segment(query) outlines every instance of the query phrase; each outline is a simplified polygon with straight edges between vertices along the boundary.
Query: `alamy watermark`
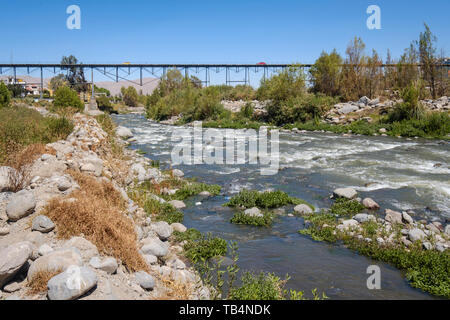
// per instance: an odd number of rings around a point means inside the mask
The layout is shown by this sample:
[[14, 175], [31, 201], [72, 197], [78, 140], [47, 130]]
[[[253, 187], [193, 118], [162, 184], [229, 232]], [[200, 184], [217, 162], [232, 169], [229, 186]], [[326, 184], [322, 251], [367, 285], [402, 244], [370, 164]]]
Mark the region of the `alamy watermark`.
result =
[[370, 30], [375, 30], [373, 29], [380, 30], [381, 28], [381, 10], [379, 6], [375, 5], [371, 5], [367, 8], [366, 13], [370, 15], [366, 22], [367, 28]]
[[261, 175], [274, 175], [278, 173], [279, 167], [279, 130], [272, 130], [268, 131], [266, 127], [261, 127], [258, 132], [253, 129], [244, 129], [240, 130], [228, 129], [224, 130], [216, 129], [212, 129], [203, 130], [201, 122], [195, 122], [193, 128], [177, 128], [172, 134], [172, 142], [178, 142], [174, 147], [171, 153], [172, 165], [196, 165], [200, 164], [233, 165], [247, 164], [260, 165], [260, 171]]
[[368, 278], [366, 283], [369, 290], [380, 290], [381, 288], [381, 270], [379, 266], [375, 265], [370, 265], [367, 269], [367, 274], [371, 274]]
[[80, 30], [81, 28], [81, 10], [79, 6], [77, 5], [71, 5], [67, 7], [66, 12], [69, 16], [66, 21], [66, 25], [69, 30], [75, 30], [73, 29]]

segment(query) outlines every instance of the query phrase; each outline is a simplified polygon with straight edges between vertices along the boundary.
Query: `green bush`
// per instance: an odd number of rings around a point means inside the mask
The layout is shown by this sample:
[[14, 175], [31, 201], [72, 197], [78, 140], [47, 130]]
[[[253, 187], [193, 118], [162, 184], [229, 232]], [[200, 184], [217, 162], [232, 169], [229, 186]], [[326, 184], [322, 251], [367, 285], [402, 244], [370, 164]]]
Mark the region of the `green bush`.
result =
[[305, 80], [305, 75], [303, 69], [299, 66], [294, 65], [267, 79], [263, 79], [257, 93], [258, 100], [271, 100], [275, 102], [285, 101], [291, 98], [303, 95], [306, 91]]
[[184, 200], [192, 196], [198, 195], [200, 193], [204, 191], [208, 191], [211, 195], [215, 196], [219, 194], [222, 188], [218, 185], [210, 185], [202, 183], [196, 182], [189, 182], [183, 184], [182, 188], [176, 191], [175, 195], [163, 197], [168, 200]]
[[242, 285], [239, 287], [231, 289], [229, 299], [232, 300], [284, 300], [283, 289], [286, 280], [282, 280], [274, 274], [262, 272], [258, 274], [247, 272], [241, 277]]
[[315, 64], [311, 67], [310, 72], [312, 79], [311, 79], [313, 84], [312, 91], [318, 93], [322, 93], [329, 96], [335, 96], [339, 94], [339, 84], [341, 67], [343, 60], [341, 56], [334, 49], [333, 52], [329, 54], [325, 52], [322, 52], [321, 56], [316, 60]]
[[6, 85], [1, 81], [0, 82], [0, 108], [8, 107], [10, 104], [11, 98], [11, 94]]
[[69, 88], [69, 87], [64, 86], [59, 88], [55, 91], [54, 98], [54, 106], [57, 108], [73, 108], [81, 112], [84, 110], [84, 105], [80, 99], [79, 98], [77, 92]]
[[272, 225], [273, 223], [274, 218], [274, 214], [273, 214], [269, 212], [264, 212], [262, 217], [258, 216], [252, 216], [248, 215], [243, 212], [236, 212], [232, 218], [230, 222], [236, 224], [245, 225], [249, 225], [261, 227], [268, 227]]
[[247, 102], [241, 110], [240, 109], [239, 115], [241, 118], [245, 118], [250, 119], [253, 117], [254, 111], [253, 105], [249, 102]]
[[193, 231], [183, 240], [187, 241], [183, 248], [186, 256], [189, 259], [194, 263], [207, 260], [214, 257], [226, 255], [227, 251], [227, 242], [223, 239], [218, 237], [214, 237], [209, 233], [205, 235], [198, 237], [198, 232]]
[[152, 197], [148, 197], [145, 202], [144, 207], [145, 212], [150, 215], [155, 216], [157, 221], [165, 221], [170, 224], [175, 223], [181, 223], [184, 218], [184, 214], [169, 203], [162, 203]]
[[234, 207], [238, 207], [251, 208], [256, 207], [264, 209], [269, 209], [278, 208], [286, 205], [290, 205], [307, 204], [314, 210], [313, 206], [298, 198], [291, 197], [286, 193], [282, 191], [271, 191], [261, 192], [254, 190], [249, 191], [249, 190], [244, 189], [237, 195], [231, 198], [229, 202], [225, 204], [225, 206]]
[[136, 89], [134, 87], [130, 86], [128, 88], [122, 87], [121, 90], [122, 97], [124, 104], [130, 107], [136, 107], [138, 104], [139, 100], [139, 96]]
[[355, 215], [361, 212], [365, 209], [364, 205], [359, 202], [356, 200], [351, 200], [343, 198], [338, 198], [331, 207], [330, 212], [336, 215], [343, 216]]

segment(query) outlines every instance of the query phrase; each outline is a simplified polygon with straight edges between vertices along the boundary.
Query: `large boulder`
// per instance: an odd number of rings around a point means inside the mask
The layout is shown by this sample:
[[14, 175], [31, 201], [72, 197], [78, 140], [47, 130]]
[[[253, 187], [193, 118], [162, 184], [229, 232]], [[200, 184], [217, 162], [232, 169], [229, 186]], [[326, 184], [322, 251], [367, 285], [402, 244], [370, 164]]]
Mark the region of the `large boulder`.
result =
[[134, 274], [136, 282], [145, 290], [151, 290], [153, 289], [155, 285], [155, 281], [153, 277], [147, 273], [143, 271], [139, 271]]
[[173, 169], [172, 171], [172, 175], [175, 177], [183, 177], [184, 175], [183, 171], [182, 171], [178, 169]]
[[153, 231], [155, 231], [159, 238], [164, 241], [168, 239], [172, 234], [173, 233], [173, 229], [167, 222], [163, 221], [160, 221], [153, 224], [152, 223], [152, 227]]
[[80, 170], [84, 172], [91, 173], [97, 177], [101, 176], [103, 169], [103, 160], [98, 157], [97, 155], [93, 154], [83, 158], [82, 163], [80, 167]]
[[294, 210], [296, 213], [301, 215], [305, 214], [309, 214], [313, 213], [313, 211], [308, 205], [304, 204], [298, 204], [294, 209]]
[[32, 230], [34, 231], [38, 231], [43, 233], [47, 233], [51, 231], [55, 228], [55, 226], [51, 219], [46, 216], [42, 215], [35, 217], [32, 222]]
[[41, 272], [48, 273], [52, 273], [60, 271], [62, 272], [66, 270], [71, 266], [82, 266], [82, 258], [77, 249], [69, 248], [71, 249], [64, 249], [56, 250], [45, 255], [39, 258], [32, 263], [28, 271], [28, 276], [27, 274], [28, 282], [32, 280], [34, 276]]
[[116, 134], [119, 138], [126, 139], [133, 137], [133, 134], [131, 130], [127, 128], [122, 126], [118, 126], [116, 129]]
[[87, 261], [93, 257], [98, 255], [98, 250], [96, 246], [89, 241], [81, 237], [74, 237], [67, 241], [64, 245], [65, 248], [75, 248], [81, 253], [82, 259], [83, 257]]
[[116, 259], [112, 257], [109, 257], [101, 261], [100, 257], [92, 257], [89, 263], [93, 268], [105, 271], [109, 274], [115, 274], [118, 268], [118, 264]]
[[333, 192], [334, 197], [338, 198], [355, 199], [357, 196], [357, 191], [352, 188], [337, 188], [339, 189], [335, 189]]
[[153, 255], [157, 257], [162, 257], [166, 255], [167, 255], [169, 247], [168, 243], [164, 242], [163, 242], [158, 238], [148, 238], [143, 240], [144, 245], [141, 249], [144, 255], [145, 254]]
[[187, 231], [186, 225], [185, 227], [183, 224], [179, 223], [172, 223], [171, 226], [173, 230], [179, 232], [183, 233]]
[[33, 212], [36, 206], [36, 200], [32, 192], [25, 190], [23, 190], [16, 193], [11, 197], [9, 202], [6, 207], [6, 213], [10, 221], [17, 221], [24, 217], [25, 217]]
[[344, 104], [337, 109], [337, 113], [343, 115], [359, 110], [359, 107], [351, 104]]
[[414, 229], [409, 230], [408, 235], [409, 239], [413, 242], [420, 240], [426, 239], [427, 237], [423, 230], [422, 230], [418, 228], [414, 228]]
[[48, 296], [49, 300], [74, 300], [86, 293], [96, 286], [98, 281], [96, 274], [92, 269], [85, 267], [71, 266], [65, 271], [51, 278], [48, 284]]
[[402, 224], [403, 222], [403, 217], [402, 213], [388, 209], [386, 209], [385, 214], [386, 212], [385, 220], [391, 223], [392, 224]]
[[363, 199], [362, 203], [367, 209], [372, 210], [376, 210], [380, 208], [380, 207], [373, 199], [369, 198], [364, 198], [366, 199]]
[[359, 222], [359, 223], [363, 223], [371, 221], [377, 219], [373, 216], [368, 214], [362, 213], [358, 214], [357, 214], [352, 218], [355, 220]]
[[171, 200], [173, 201], [169, 201], [169, 205], [170, 204], [176, 208], [177, 209], [181, 209], [186, 208], [186, 206], [184, 202], [179, 200]]
[[249, 216], [252, 217], [263, 217], [263, 215], [260, 210], [256, 207], [252, 208], [251, 208], [244, 211], [244, 214]]
[[32, 254], [34, 247], [32, 243], [25, 241], [27, 242], [21, 242], [10, 245], [0, 250], [0, 289], [11, 279], [12, 279], [28, 260]]

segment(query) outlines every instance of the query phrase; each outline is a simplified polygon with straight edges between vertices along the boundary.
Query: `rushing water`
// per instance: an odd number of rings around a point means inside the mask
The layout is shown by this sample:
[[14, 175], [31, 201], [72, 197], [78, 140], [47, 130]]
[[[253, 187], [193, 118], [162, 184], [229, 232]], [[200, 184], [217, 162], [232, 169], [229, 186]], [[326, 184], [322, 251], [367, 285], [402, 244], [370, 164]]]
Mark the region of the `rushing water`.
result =
[[[239, 241], [239, 265], [242, 269], [271, 271], [281, 276], [289, 274], [288, 288], [309, 291], [315, 288], [326, 293], [332, 299], [423, 299], [432, 298], [427, 294], [410, 287], [400, 272], [389, 265], [368, 259], [342, 247], [313, 241], [297, 232], [305, 226], [302, 218], [280, 215], [271, 229], [233, 225], [229, 221], [233, 214], [233, 210], [222, 206], [229, 198], [243, 188], [262, 190], [279, 189], [310, 202], [318, 208], [330, 208], [330, 195], [335, 188], [353, 186], [362, 197], [371, 197], [381, 205], [382, 209], [414, 210], [417, 218], [445, 221], [450, 218], [450, 146], [449, 142], [383, 137], [351, 136], [345, 137], [334, 133], [280, 133], [279, 155], [281, 169], [276, 176], [264, 176], [260, 174], [260, 167], [253, 165], [206, 165], [178, 166], [189, 177], [197, 177], [201, 182], [222, 185], [222, 195], [204, 200], [198, 197], [186, 201], [184, 224], [204, 232], [211, 232], [226, 239]], [[162, 125], [148, 121], [142, 116], [128, 114], [113, 117], [119, 124], [133, 129], [137, 140], [132, 147], [145, 151], [151, 159], [160, 160], [162, 166], [169, 164], [174, 143], [171, 139], [174, 127]], [[368, 290], [366, 284], [368, 276], [366, 272], [368, 266], [375, 264], [381, 267], [382, 290]], [[199, 201], [203, 202], [199, 207], [194, 204]]]

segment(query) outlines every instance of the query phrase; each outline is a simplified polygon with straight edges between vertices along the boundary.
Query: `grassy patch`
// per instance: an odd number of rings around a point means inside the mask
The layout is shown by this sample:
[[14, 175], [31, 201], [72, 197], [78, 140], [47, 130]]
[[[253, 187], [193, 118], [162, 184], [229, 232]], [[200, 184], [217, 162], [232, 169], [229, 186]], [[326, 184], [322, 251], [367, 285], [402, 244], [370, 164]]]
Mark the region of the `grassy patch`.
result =
[[[184, 252], [186, 257], [194, 263], [207, 260], [214, 257], [220, 256], [224, 256], [227, 252], [227, 242], [223, 239], [218, 237], [214, 237], [209, 233], [206, 235], [200, 235], [195, 231], [186, 231], [190, 233], [185, 236]], [[178, 240], [180, 235], [177, 235]]]
[[307, 204], [314, 210], [313, 206], [308, 204], [304, 201], [300, 199], [289, 196], [288, 194], [282, 191], [271, 191], [261, 192], [253, 190], [246, 190], [244, 189], [237, 195], [231, 198], [229, 202], [225, 204], [225, 206], [234, 207], [238, 207], [251, 208], [256, 207], [264, 209], [269, 209], [278, 208], [286, 205], [290, 205]]
[[158, 221], [165, 221], [170, 224], [178, 222], [178, 224], [182, 222], [184, 218], [184, 214], [169, 203], [162, 203], [159, 201], [150, 197], [148, 197], [143, 207], [146, 213], [150, 215]]
[[46, 271], [48, 270], [40, 271], [36, 272], [36, 273], [31, 280], [27, 284], [28, 288], [27, 293], [29, 295], [33, 295], [42, 293], [47, 292], [48, 288], [47, 285], [50, 280], [50, 279], [63, 272], [62, 268], [54, 271]]
[[236, 212], [232, 218], [231, 223], [243, 225], [248, 225], [264, 227], [268, 227], [272, 225], [275, 215], [269, 212], [264, 212], [262, 217], [256, 216], [252, 216], [248, 215], [243, 212]]
[[313, 214], [305, 216], [305, 220], [309, 222], [310, 227], [299, 231], [300, 234], [306, 235], [310, 236], [313, 240], [318, 241], [323, 241], [334, 242], [338, 240], [338, 236], [335, 233], [335, 227], [337, 223], [334, 214], [321, 213], [319, 214]]
[[85, 238], [95, 244], [101, 253], [114, 256], [121, 261], [130, 271], [147, 270], [148, 266], [138, 251], [137, 240], [133, 222], [122, 213], [126, 208], [124, 200], [119, 191], [115, 189], [111, 182], [102, 181], [98, 182], [95, 178], [74, 171], [69, 172], [80, 186], [80, 190], [73, 192], [70, 196], [71, 200], [64, 198], [58, 198], [51, 200], [43, 210], [44, 214], [54, 221], [58, 228], [58, 237], [66, 239], [83, 234]]
[[359, 202], [356, 200], [351, 200], [343, 198], [338, 198], [331, 207], [330, 213], [341, 216], [347, 216], [354, 215], [360, 213], [365, 209], [364, 205]]

